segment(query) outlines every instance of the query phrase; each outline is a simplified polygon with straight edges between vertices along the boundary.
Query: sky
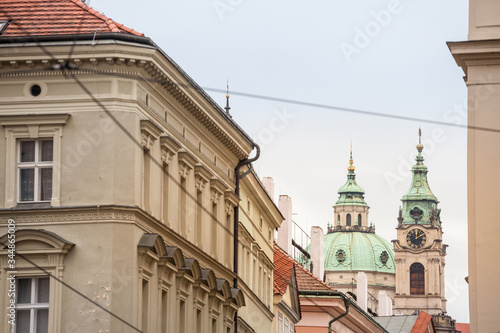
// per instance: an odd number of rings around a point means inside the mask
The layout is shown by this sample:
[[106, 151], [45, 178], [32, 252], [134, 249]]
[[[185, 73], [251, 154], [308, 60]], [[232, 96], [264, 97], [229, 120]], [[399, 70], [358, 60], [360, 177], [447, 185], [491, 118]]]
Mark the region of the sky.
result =
[[[369, 221], [375, 224], [377, 233], [389, 241], [396, 238], [398, 209], [411, 181], [411, 167], [415, 162], [418, 128], [422, 128], [425, 163], [429, 169], [428, 178], [431, 189], [440, 202], [445, 244], [449, 244], [445, 270], [448, 313], [459, 322], [469, 322], [467, 285], [464, 279], [467, 275], [466, 128], [466, 88], [461, 70], [454, 61], [445, 42], [467, 40], [468, 3], [464, 0], [420, 1], [407, 0], [311, 1], [214, 0], [168, 1], [88, 0], [88, 4], [116, 21], [143, 33], [157, 44], [221, 105], [225, 104], [224, 94], [218, 92], [229, 80], [231, 112], [233, 119], [262, 147], [262, 155], [254, 165], [260, 177], [273, 177], [275, 184], [275, 197], [288, 194], [292, 199], [295, 222], [308, 232], [314, 224], [325, 228], [328, 222], [333, 222], [333, 206], [338, 197], [337, 190], [345, 183], [351, 142], [358, 183], [366, 192], [365, 199], [370, 207]], [[365, 111], [414, 119], [407, 120], [342, 111], [334, 107]], [[310, 103], [331, 107], [322, 107], [273, 100], [266, 97]], [[238, 93], [258, 95], [262, 98], [249, 98]]]

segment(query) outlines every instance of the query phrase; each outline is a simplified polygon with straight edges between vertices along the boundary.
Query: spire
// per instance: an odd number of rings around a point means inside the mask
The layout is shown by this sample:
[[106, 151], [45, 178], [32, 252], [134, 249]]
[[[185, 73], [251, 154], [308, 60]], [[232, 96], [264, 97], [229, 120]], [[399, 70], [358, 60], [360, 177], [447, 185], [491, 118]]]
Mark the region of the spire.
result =
[[349, 167], [347, 168], [349, 172], [354, 172], [355, 168], [353, 165], [352, 148], [352, 140], [351, 138], [350, 149], [350, 154]]
[[231, 116], [229, 112], [230, 108], [231, 109], [229, 105], [229, 91], [228, 78], [227, 81], [227, 85], [226, 102], [226, 107], [224, 109], [226, 110], [227, 116], [228, 114], [231, 118]]
[[419, 127], [419, 137], [417, 146], [416, 146], [418, 153], [416, 157], [416, 163], [412, 168], [412, 179], [409, 190], [406, 193], [402, 198], [403, 205], [398, 218], [398, 224], [425, 223], [430, 223], [431, 213], [433, 209], [437, 209], [437, 205], [439, 202], [430, 189], [427, 178], [428, 168], [424, 164], [424, 158], [422, 155], [422, 151], [424, 147], [422, 143], [422, 132]]
[[350, 151], [350, 155], [347, 178], [347, 182], [338, 190], [339, 198], [335, 205], [355, 205], [368, 206], [364, 200], [364, 190], [356, 182], [355, 168], [353, 164], [352, 149], [352, 142], [351, 140]]

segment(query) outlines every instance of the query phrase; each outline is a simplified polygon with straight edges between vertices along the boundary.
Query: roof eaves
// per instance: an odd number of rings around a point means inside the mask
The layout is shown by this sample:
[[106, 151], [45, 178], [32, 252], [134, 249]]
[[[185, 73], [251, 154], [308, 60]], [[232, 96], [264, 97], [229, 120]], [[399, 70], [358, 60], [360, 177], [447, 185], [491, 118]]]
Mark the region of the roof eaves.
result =
[[97, 11], [83, 2], [79, 0], [69, 0], [96, 17], [104, 22], [102, 24], [106, 24], [111, 31], [119, 34], [122, 30], [132, 34], [140, 36], [144, 36], [144, 34], [138, 32], [112, 20], [112, 19], [107, 17], [101, 13]]

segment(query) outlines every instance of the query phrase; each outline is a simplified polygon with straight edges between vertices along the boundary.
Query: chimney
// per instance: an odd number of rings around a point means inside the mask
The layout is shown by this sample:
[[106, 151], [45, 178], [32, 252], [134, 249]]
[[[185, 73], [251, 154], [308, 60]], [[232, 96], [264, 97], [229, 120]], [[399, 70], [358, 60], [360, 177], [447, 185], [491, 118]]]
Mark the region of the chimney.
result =
[[357, 292], [356, 290], [357, 304], [365, 311], [367, 311], [367, 301], [368, 297], [367, 280], [367, 275], [363, 272], [358, 272], [356, 277], [357, 283]]
[[269, 195], [273, 202], [274, 202], [274, 183], [273, 178], [269, 177], [264, 177], [262, 180], [262, 182], [266, 191]]
[[311, 260], [313, 264], [313, 274], [323, 281], [324, 271], [324, 233], [321, 227], [317, 226], [313, 226], [311, 229], [311, 243], [310, 250]]
[[277, 244], [291, 256], [293, 257], [292, 236], [293, 221], [292, 220], [292, 203], [291, 198], [287, 195], [280, 195], [279, 200], [278, 207], [281, 213], [285, 219], [278, 230], [278, 235]]
[[391, 316], [393, 315], [392, 308], [392, 301], [385, 291], [381, 290], [378, 294], [378, 299], [379, 303], [378, 310], [378, 315], [381, 316]]

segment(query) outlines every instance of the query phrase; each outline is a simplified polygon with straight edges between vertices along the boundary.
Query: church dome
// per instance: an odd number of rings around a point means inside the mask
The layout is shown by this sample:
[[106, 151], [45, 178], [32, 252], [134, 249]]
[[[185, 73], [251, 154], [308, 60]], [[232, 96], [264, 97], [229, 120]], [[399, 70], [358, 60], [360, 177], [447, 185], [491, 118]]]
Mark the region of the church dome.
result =
[[324, 256], [325, 254], [324, 265], [325, 271], [372, 271], [386, 273], [395, 273], [395, 264], [393, 248], [389, 242], [372, 232], [350, 231], [328, 232], [324, 237]]

